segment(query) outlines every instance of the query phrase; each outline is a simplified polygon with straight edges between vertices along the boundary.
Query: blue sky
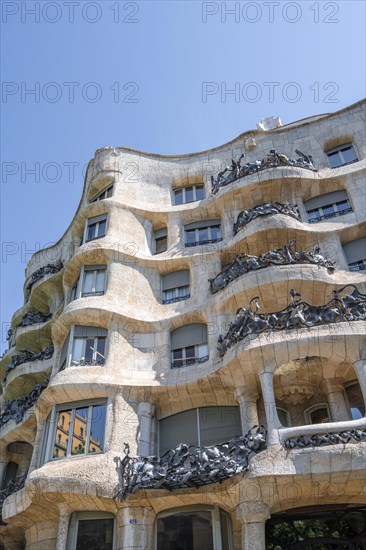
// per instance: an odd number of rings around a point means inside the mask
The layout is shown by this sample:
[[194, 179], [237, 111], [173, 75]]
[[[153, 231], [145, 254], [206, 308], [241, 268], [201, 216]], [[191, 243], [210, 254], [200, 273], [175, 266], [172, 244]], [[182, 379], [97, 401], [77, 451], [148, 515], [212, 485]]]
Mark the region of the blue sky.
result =
[[22, 305], [24, 269], [32, 251], [58, 240], [69, 224], [78, 205], [83, 184], [83, 170], [97, 148], [105, 145], [124, 146], [162, 154], [187, 153], [211, 148], [255, 127], [260, 118], [273, 114], [286, 123], [318, 113], [332, 112], [365, 97], [365, 5], [364, 1], [318, 2], [250, 2], [150, 1], [136, 2], [112, 1], [3, 1], [1, 5], [2, 31], [1, 54], [2, 68], [1, 229], [2, 251], [1, 305], [2, 321], [1, 349], [5, 347], [5, 332], [13, 312]]

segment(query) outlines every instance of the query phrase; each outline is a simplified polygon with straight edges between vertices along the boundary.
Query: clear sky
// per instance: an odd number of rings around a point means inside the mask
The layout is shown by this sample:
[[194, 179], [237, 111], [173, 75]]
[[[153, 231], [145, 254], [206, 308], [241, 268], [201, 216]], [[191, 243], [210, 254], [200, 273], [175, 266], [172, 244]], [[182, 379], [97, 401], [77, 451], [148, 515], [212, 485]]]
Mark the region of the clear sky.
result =
[[336, 111], [363, 98], [365, 94], [365, 1], [232, 2], [170, 1], [16, 1], [1, 1], [2, 40], [2, 82], [1, 105], [2, 116], [1, 183], [2, 212], [1, 221], [2, 256], [1, 303], [2, 323], [1, 350], [6, 346], [5, 335], [13, 312], [23, 304], [24, 268], [33, 251], [58, 240], [70, 223], [78, 205], [83, 184], [83, 170], [98, 148], [106, 145], [125, 146], [151, 152], [166, 154], [195, 152], [217, 146], [256, 126], [260, 119], [272, 114], [280, 116], [284, 124], [315, 114]]

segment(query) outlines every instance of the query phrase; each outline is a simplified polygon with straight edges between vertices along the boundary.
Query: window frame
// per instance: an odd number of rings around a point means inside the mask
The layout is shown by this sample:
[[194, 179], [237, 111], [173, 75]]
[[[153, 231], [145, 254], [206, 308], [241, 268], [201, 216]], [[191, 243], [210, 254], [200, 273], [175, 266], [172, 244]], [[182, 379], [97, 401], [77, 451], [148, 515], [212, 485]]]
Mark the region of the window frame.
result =
[[191, 505], [172, 508], [158, 513], [155, 518], [154, 541], [154, 548], [157, 549], [158, 539], [158, 519], [176, 515], [185, 512], [206, 511], [211, 513], [211, 519], [213, 542], [213, 550], [221, 550], [222, 546], [222, 538], [221, 525], [220, 512], [226, 515], [230, 528], [228, 531], [228, 544], [229, 550], [234, 550], [233, 531], [233, 527], [230, 514], [217, 505], [202, 505], [199, 504], [195, 505]]
[[[97, 216], [93, 216], [89, 218], [86, 219], [86, 220], [82, 242], [82, 244], [85, 244], [97, 240], [106, 236], [108, 229], [108, 213], [107, 213]], [[99, 235], [94, 237], [91, 239], [87, 239], [88, 232], [90, 227], [94, 225], [96, 225], [96, 226], [98, 230], [101, 223], [102, 223], [105, 222], [105, 231], [103, 235]], [[90, 223], [89, 222], [93, 220], [97, 218], [97, 221]]]
[[[176, 348], [171, 350], [171, 368], [173, 369], [180, 368], [188, 366], [191, 366], [205, 362], [209, 359], [209, 353], [208, 342], [199, 344], [192, 345], [188, 345], [184, 347], [180, 348]], [[194, 348], [195, 353], [194, 357], [186, 357], [186, 349]], [[182, 350], [182, 359], [174, 359], [173, 353], [179, 351], [177, 350]], [[206, 354], [199, 356], [200, 350], [198, 349], [204, 346], [205, 348]], [[181, 365], [177, 365], [178, 361]]]
[[[174, 206], [181, 206], [185, 204], [189, 204], [193, 202], [196, 202], [200, 200], [204, 200], [206, 198], [205, 193], [205, 187], [204, 183], [199, 183], [173, 189], [173, 202]], [[186, 200], [186, 190], [188, 189], [192, 189], [193, 191], [193, 200]], [[176, 200], [176, 196], [178, 192], [182, 191], [182, 203], [177, 204]], [[203, 198], [197, 198], [197, 189], [202, 189], [203, 191]]]
[[[84, 339], [83, 351], [85, 352], [85, 348], [87, 339], [91, 339], [93, 337], [84, 336], [86, 337], [75, 336], [75, 328], [82, 325], [72, 325], [69, 335], [69, 339], [67, 348], [66, 353], [66, 359], [59, 367], [59, 371], [72, 367], [97, 366], [104, 366], [107, 360], [108, 346], [108, 338], [109, 334], [108, 330], [101, 327], [93, 327], [93, 328], [106, 330], [106, 335], [94, 337], [94, 347], [97, 351], [93, 352], [93, 358], [97, 353], [98, 346], [95, 341], [99, 338], [105, 338], [104, 363], [95, 363], [95, 365], [88, 365], [84, 364], [72, 365], [74, 349], [74, 343], [76, 339]], [[62, 369], [63, 363], [65, 365]], [[66, 344], [66, 338], [65, 341]]]
[[[342, 190], [345, 194], [345, 198], [338, 200], [333, 199], [329, 197], [330, 202], [314, 208], [308, 208], [306, 203], [313, 199], [310, 199], [304, 203], [307, 216], [307, 222], [310, 224], [318, 223], [323, 221], [348, 214], [354, 212], [353, 206], [346, 190], [344, 189]], [[338, 208], [342, 203], [347, 203], [347, 207], [343, 209]], [[316, 217], [312, 218], [311, 214], [315, 212], [319, 213]], [[332, 212], [327, 213], [325, 209], [329, 209], [332, 208]], [[314, 197], [314, 199], [324, 196], [322, 195], [319, 195], [318, 197]], [[329, 193], [324, 193], [325, 197]]]
[[[201, 227], [193, 228], [184, 228], [184, 242], [186, 248], [203, 245], [212, 244], [223, 241], [222, 224], [202, 225]], [[206, 230], [209, 238], [199, 241], [199, 231]], [[187, 239], [188, 232], [195, 232], [195, 241], [190, 243]], [[212, 238], [212, 229], [218, 228], [220, 233], [220, 238]]]
[[[60, 460], [81, 457], [85, 458], [87, 456], [104, 454], [106, 451], [106, 437], [108, 422], [108, 398], [99, 398], [101, 399], [87, 400], [78, 402], [64, 403], [56, 405], [53, 407], [46, 421], [42, 443], [39, 463], [39, 467], [47, 463], [56, 462]], [[89, 408], [86, 429], [85, 450], [87, 451], [90, 443], [90, 436], [92, 420], [92, 406], [104, 405], [106, 409], [104, 432], [103, 450], [99, 452], [85, 452], [83, 455], [79, 454], [71, 455], [71, 450], [73, 435], [75, 415], [76, 409], [83, 408]], [[60, 457], [53, 457], [53, 449], [55, 445], [56, 438], [56, 434], [58, 426], [57, 421], [60, 412], [71, 410], [71, 418], [69, 423], [69, 427], [67, 441], [66, 456]]]
[[[153, 236], [153, 255], [157, 255], [166, 252], [168, 248], [168, 234], [167, 227], [163, 227], [163, 228], [154, 231]], [[165, 248], [162, 250], [158, 251], [157, 243], [160, 241], [164, 241], [165, 239]]]
[[329, 407], [328, 403], [323, 402], [325, 403], [319, 403], [311, 406], [304, 410], [304, 416], [306, 423], [306, 425], [316, 425], [311, 422], [311, 413], [315, 412], [316, 410], [326, 408], [327, 412], [328, 421], [320, 423], [322, 424], [326, 424], [330, 422], [332, 422], [332, 418]]
[[[277, 416], [281, 423], [281, 427], [283, 428], [287, 428], [292, 426], [290, 412], [282, 407], [276, 407]], [[285, 415], [287, 419], [287, 426], [284, 426], [281, 421], [279, 417], [278, 411], [280, 411], [285, 414]]]
[[[351, 387], [355, 385], [358, 385], [360, 389], [361, 395], [363, 398], [362, 390], [360, 385], [358, 379], [354, 379], [354, 380], [348, 382], [344, 384], [344, 396], [347, 407], [349, 411], [350, 420], [356, 420], [358, 419], [353, 417], [351, 405], [349, 401], [347, 390], [347, 388]], [[360, 418], [364, 418], [366, 415], [366, 405], [365, 407], [365, 413], [363, 417]]]
[[[72, 297], [71, 301], [82, 298], [86, 297], [101, 296], [106, 293], [107, 281], [107, 264], [89, 264], [82, 266], [80, 272], [79, 277], [76, 284], [73, 288], [74, 292], [74, 298]], [[86, 272], [94, 272], [93, 281], [93, 288], [95, 289], [97, 278], [97, 271], [104, 271], [104, 287], [103, 291], [93, 291], [89, 293], [83, 292], [85, 284], [86, 276]]]
[[114, 514], [108, 512], [96, 511], [80, 511], [72, 513], [68, 530], [67, 541], [67, 548], [70, 550], [76, 550], [76, 546], [78, 534], [78, 530], [79, 522], [85, 520], [94, 520], [96, 521], [106, 519], [113, 519], [113, 533], [112, 548], [113, 550], [117, 547], [116, 544], [116, 518]]
[[[184, 285], [175, 287], [168, 289], [162, 290], [162, 303], [165, 305], [186, 300], [190, 298], [190, 285], [188, 284], [189, 285]], [[175, 295], [171, 298], [164, 298], [164, 294], [169, 292], [174, 292]], [[179, 297], [179, 293], [180, 289], [187, 289], [186, 293]]]
[[[328, 162], [328, 166], [330, 169], [334, 169], [349, 165], [359, 161], [356, 150], [352, 142], [350, 142], [338, 146], [326, 151], [325, 152]], [[346, 162], [344, 160], [343, 150], [350, 148], [351, 147], [353, 151], [356, 158], [352, 161]], [[331, 166], [329, 154], [330, 155], [336, 154], [337, 152], [343, 164], [339, 164], [335, 166]]]
[[[110, 198], [113, 196], [114, 188], [114, 183], [112, 183], [104, 188], [99, 192], [95, 195], [93, 197], [89, 202], [91, 203]], [[108, 197], [108, 193], [110, 190], [112, 191], [110, 195]], [[102, 196], [105, 195], [107, 196]]]

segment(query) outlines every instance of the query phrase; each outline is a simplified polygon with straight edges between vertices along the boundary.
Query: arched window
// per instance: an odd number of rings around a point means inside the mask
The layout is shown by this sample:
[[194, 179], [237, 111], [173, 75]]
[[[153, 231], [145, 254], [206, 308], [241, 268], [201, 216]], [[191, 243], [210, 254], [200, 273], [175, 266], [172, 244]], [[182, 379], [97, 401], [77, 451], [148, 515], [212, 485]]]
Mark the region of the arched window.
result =
[[357, 419], [361, 418], [365, 416], [365, 405], [361, 389], [358, 381], [352, 381], [346, 385], [345, 390], [351, 414], [352, 419]]
[[331, 417], [328, 405], [323, 403], [324, 404], [318, 404], [311, 407], [304, 411], [305, 417], [307, 424], [316, 424], [330, 422]]
[[184, 507], [180, 509], [176, 509], [161, 513], [157, 516], [156, 529], [157, 533], [156, 538], [157, 541], [156, 550], [186, 549], [193, 550], [233, 550], [233, 545], [231, 520], [228, 514], [216, 506], [201, 506], [197, 505]]

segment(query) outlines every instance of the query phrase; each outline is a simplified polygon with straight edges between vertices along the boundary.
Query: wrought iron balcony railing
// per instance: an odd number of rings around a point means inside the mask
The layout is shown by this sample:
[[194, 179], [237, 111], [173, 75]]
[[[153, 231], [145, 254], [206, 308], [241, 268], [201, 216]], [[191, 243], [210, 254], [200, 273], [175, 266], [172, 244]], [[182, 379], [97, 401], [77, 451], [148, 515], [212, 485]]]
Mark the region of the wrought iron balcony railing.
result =
[[296, 204], [275, 202], [273, 203], [266, 203], [249, 210], [245, 210], [240, 213], [233, 227], [234, 236], [245, 226], [250, 222], [258, 217], [263, 216], [273, 215], [280, 214], [287, 215], [299, 221], [301, 221], [300, 213]]
[[63, 267], [63, 263], [64, 262], [60, 261], [55, 264], [46, 264], [48, 265], [42, 267], [37, 270], [32, 274], [30, 283], [27, 285], [26, 290], [30, 293], [31, 290], [34, 284], [39, 280], [45, 276], [49, 274], [53, 274], [59, 272]]
[[28, 471], [23, 474], [17, 476], [12, 480], [9, 483], [5, 488], [0, 491], [0, 515], [2, 515], [2, 510], [3, 504], [6, 498], [17, 491], [21, 490], [25, 485], [25, 483], [28, 473]]
[[190, 298], [190, 294], [187, 294], [187, 295], [175, 297], [170, 299], [163, 299], [162, 302], [164, 305], [169, 304], [186, 300]]
[[4, 409], [0, 417], [0, 428], [4, 426], [6, 423], [12, 419], [15, 419], [16, 423], [20, 423], [23, 419], [26, 411], [34, 405], [38, 399], [44, 389], [47, 387], [49, 381], [47, 378], [42, 385], [38, 383], [28, 395], [19, 399], [6, 402]]
[[192, 247], [202, 245], [217, 243], [222, 241], [224, 239], [220, 238], [216, 238], [218, 239], [209, 239], [198, 241], [197, 241], [190, 243], [185, 243], [185, 247]]
[[205, 362], [209, 359], [208, 355], [199, 358], [198, 357], [183, 359], [179, 359], [173, 360], [171, 364], [171, 368], [180, 368], [197, 364], [200, 364]]
[[266, 431], [260, 426], [249, 431], [246, 435], [233, 437], [230, 441], [207, 447], [199, 447], [182, 443], [175, 448], [168, 451], [161, 457], [156, 456], [138, 457], [131, 458], [129, 445], [125, 442], [125, 457], [115, 457], [120, 476], [120, 484], [118, 492], [115, 497], [123, 501], [127, 494], [132, 494], [141, 489], [171, 489], [199, 487], [208, 484], [217, 483], [248, 470], [250, 458], [266, 448]]
[[320, 216], [315, 218], [311, 218], [307, 221], [312, 224], [315, 223], [335, 217], [342, 216], [353, 211], [352, 206], [347, 208], [339, 211], [335, 211], [327, 214], [324, 214]]
[[7, 365], [5, 379], [5, 381], [10, 372], [18, 366], [27, 362], [32, 362], [38, 360], [45, 360], [50, 359], [53, 355], [54, 350], [54, 346], [52, 344], [40, 352], [34, 352], [27, 349], [21, 350], [22, 354], [16, 354], [12, 356], [11, 362]]
[[[308, 328], [326, 324], [330, 324], [345, 321], [366, 320], [366, 294], [361, 293], [355, 285], [348, 285], [338, 290], [333, 290], [333, 298], [324, 305], [313, 305], [301, 300], [301, 294], [290, 290], [291, 301], [287, 307], [277, 312], [258, 314], [259, 304], [259, 298], [255, 297], [251, 301], [248, 308], [238, 308], [236, 315], [236, 320], [230, 324], [229, 330], [225, 336], [220, 336], [218, 350], [221, 357], [225, 355], [228, 349], [251, 334], [256, 335], [266, 332], [294, 329]], [[348, 288], [354, 289], [350, 294], [343, 291]], [[255, 311], [251, 310], [253, 301], [256, 305]]]

